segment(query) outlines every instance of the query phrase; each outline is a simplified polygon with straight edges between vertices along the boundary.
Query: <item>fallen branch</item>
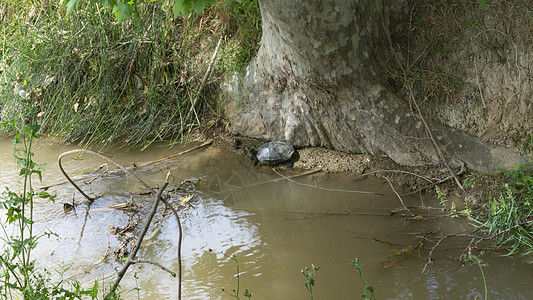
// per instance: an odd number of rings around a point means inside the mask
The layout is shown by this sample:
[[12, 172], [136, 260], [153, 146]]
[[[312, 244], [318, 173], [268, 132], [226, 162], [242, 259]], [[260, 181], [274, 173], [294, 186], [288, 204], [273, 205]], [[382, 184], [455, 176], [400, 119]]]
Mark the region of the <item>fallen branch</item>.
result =
[[82, 152], [90, 154], [96, 156], [109, 162], [113, 164], [140, 183], [149, 190], [153, 191], [154, 190], [143, 181], [124, 167], [111, 159], [105, 156], [93, 151], [84, 149], [76, 149], [74, 150], [68, 151], [61, 154], [58, 158], [58, 164], [60, 169], [62, 173], [73, 186], [91, 203], [99, 197], [93, 198], [87, 195], [68, 175], [63, 168], [61, 160], [65, 156], [70, 154]]
[[278, 182], [284, 180], [284, 179], [301, 177], [321, 172], [322, 170], [321, 168], [317, 168], [312, 170], [297, 174], [296, 174], [286, 177], [280, 174], [276, 171], [274, 169], [274, 173], [275, 172], [281, 176], [283, 177], [255, 183], [241, 187], [244, 188], [242, 189], [254, 187], [266, 184]]
[[399, 208], [389, 211], [389, 214], [392, 215], [397, 213], [398, 212], [406, 211], [408, 209], [412, 209], [429, 210], [434, 210], [439, 211], [441, 212], [447, 210], [444, 208], [435, 207], [421, 206], [409, 206], [405, 207], [405, 205], [403, 208]]
[[[183, 155], [188, 153], [202, 148], [212, 144], [212, 140], [209, 140], [201, 144], [192, 148], [170, 155], [166, 157], [147, 162], [141, 164], [137, 164], [133, 167], [124, 168], [131, 171], [131, 170], [160, 162], [166, 160], [179, 156]], [[101, 174], [96, 175], [86, 179], [82, 178], [73, 181], [77, 181], [86, 180], [91, 181], [98, 178], [119, 173], [124, 171], [122, 169], [118, 169], [113, 171], [105, 172], [105, 175]], [[43, 187], [39, 188], [42, 190], [45, 190], [65, 184], [71, 181], [67, 181], [65, 182], [61, 182], [56, 184]]]
[[377, 170], [370, 172], [361, 174], [361, 176], [366, 176], [371, 175], [377, 173], [389, 173], [387, 172], [394, 173], [401, 173], [411, 175], [422, 179], [427, 181], [432, 184], [433, 182], [432, 180], [428, 178], [411, 172], [399, 170]]
[[134, 261], [138, 251], [139, 250], [144, 237], [157, 210], [158, 203], [162, 199], [161, 195], [168, 184], [168, 179], [170, 175], [170, 172], [168, 172], [165, 180], [157, 192], [154, 198], [150, 214], [146, 220], [146, 222], [138, 237], [137, 242], [131, 254], [126, 263], [121, 270], [118, 275], [114, 283], [109, 292], [105, 297], [105, 299], [110, 299], [111, 295], [115, 292], [119, 284], [126, 272], [129, 267]]
[[428, 265], [433, 263], [432, 256], [433, 253], [440, 243], [447, 238], [452, 237], [471, 237], [472, 239], [470, 243], [471, 244], [476, 238], [480, 238], [480, 237], [470, 234], [448, 234], [446, 235], [441, 237], [437, 242], [431, 249], [428, 255], [428, 260], [424, 266], [421, 272], [424, 273]]
[[[153, 194], [156, 194], [156, 191], [139, 178], [132, 173], [127, 169], [110, 159], [102, 155], [92, 151], [83, 149], [78, 149], [63, 153], [59, 156], [58, 161], [60, 169], [69, 182], [83, 195], [91, 202], [95, 200], [84, 193], [73, 181], [66, 173], [63, 168], [61, 164], [61, 159], [66, 155], [79, 152], [83, 152], [91, 154], [99, 157], [112, 163], [118, 167], [128, 175], [134, 178]], [[179, 278], [178, 281], [178, 299], [181, 299], [182, 269], [181, 255], [182, 233], [182, 228], [178, 213], [172, 205], [170, 205], [166, 199], [159, 197], [163, 202], [167, 208], [171, 210], [175, 217], [178, 225], [179, 230], [178, 251]], [[168, 173], [166, 183], [168, 184]]]
[[[445, 178], [436, 182], [432, 183], [429, 185], [411, 192], [409, 192], [401, 195], [404, 196], [405, 196], [421, 192], [422, 191], [426, 190], [433, 187], [434, 186], [442, 183], [447, 181], [454, 178], [452, 177], [454, 176], [449, 176]], [[460, 175], [464, 173], [466, 169], [463, 166], [460, 171], [456, 174], [459, 175]]]

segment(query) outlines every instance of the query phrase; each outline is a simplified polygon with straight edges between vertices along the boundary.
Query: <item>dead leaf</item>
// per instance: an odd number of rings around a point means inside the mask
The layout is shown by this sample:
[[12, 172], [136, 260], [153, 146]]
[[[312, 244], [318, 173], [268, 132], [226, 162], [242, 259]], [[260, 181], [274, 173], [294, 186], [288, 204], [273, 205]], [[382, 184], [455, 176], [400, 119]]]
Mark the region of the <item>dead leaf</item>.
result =
[[179, 198], [179, 202], [181, 206], [185, 206], [189, 203], [193, 196], [193, 195], [190, 194], [185, 196], [180, 196]]
[[392, 268], [395, 264], [395, 262], [391, 261], [387, 261], [389, 262], [385, 262], [383, 265], [383, 268], [386, 269]]

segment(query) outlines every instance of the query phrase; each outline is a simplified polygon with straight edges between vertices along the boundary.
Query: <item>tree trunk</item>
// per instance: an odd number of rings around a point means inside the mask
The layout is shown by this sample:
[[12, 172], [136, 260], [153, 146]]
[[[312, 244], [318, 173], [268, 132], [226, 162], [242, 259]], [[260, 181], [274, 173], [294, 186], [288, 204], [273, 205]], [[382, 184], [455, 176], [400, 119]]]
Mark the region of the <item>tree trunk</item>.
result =
[[[392, 55], [384, 29], [388, 24], [388, 15], [395, 8], [390, 6], [383, 7], [382, 1], [366, 0], [353, 1], [333, 0], [295, 0], [291, 1], [269, 0], [260, 2], [263, 24], [263, 34], [260, 49], [243, 76], [228, 86], [229, 96], [225, 110], [232, 132], [268, 140], [285, 140], [298, 147], [309, 146], [320, 146], [348, 152], [388, 156], [401, 165], [422, 165], [439, 163], [438, 155], [427, 135], [421, 121], [406, 99], [401, 99], [392, 93], [380, 62], [382, 58]], [[504, 162], [499, 160], [504, 149], [488, 147], [475, 138], [459, 132], [453, 132], [436, 123], [431, 122], [430, 126], [450, 163], [455, 166], [465, 164], [476, 170], [487, 171], [503, 166]], [[470, 153], [475, 147], [476, 153]]]

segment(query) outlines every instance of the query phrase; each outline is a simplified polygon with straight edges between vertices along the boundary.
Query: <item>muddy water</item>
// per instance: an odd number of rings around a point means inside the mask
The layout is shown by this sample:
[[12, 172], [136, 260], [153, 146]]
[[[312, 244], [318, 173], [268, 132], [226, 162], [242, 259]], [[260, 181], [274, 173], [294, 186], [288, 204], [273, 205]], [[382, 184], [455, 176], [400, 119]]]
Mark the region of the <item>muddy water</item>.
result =
[[[413, 220], [408, 214], [389, 216], [390, 211], [399, 208], [401, 204], [387, 183], [375, 178], [365, 178], [351, 174], [329, 174], [321, 173], [285, 180], [268, 167], [252, 167], [246, 157], [208, 147], [160, 163], [138, 169], [135, 174], [152, 186], [160, 185], [166, 172], [171, 171], [171, 188], [186, 179], [195, 182], [195, 189], [182, 190], [180, 196], [193, 195], [188, 208], [180, 210], [184, 233], [183, 244], [183, 299], [232, 299], [226, 293], [238, 288], [242, 300], [245, 288], [254, 294], [252, 299], [309, 299], [301, 269], [312, 264], [321, 267], [315, 275], [314, 299], [356, 299], [361, 295], [364, 284], [350, 263], [356, 256], [360, 259], [366, 279], [376, 288], [378, 299], [478, 299], [484, 296], [483, 280], [478, 265], [459, 263], [460, 249], [468, 242], [459, 238], [445, 239], [433, 253], [433, 263], [427, 265], [427, 256], [437, 238], [429, 233], [467, 233], [471, 228], [464, 220], [443, 218], [439, 212], [423, 211], [423, 220]], [[140, 191], [142, 186], [124, 175], [115, 174], [82, 186], [91, 195], [102, 195], [91, 206], [88, 215], [84, 199], [70, 185], [58, 185], [50, 190], [58, 195], [56, 203], [37, 202], [35, 215], [37, 230], [56, 232], [58, 236], [40, 241], [35, 253], [39, 266], [65, 271], [64, 277], [78, 279], [88, 288], [97, 278], [101, 286], [111, 284], [121, 266], [112, 253], [121, 246], [117, 237], [109, 233], [108, 226], [123, 227], [140, 214], [106, 207], [130, 201], [130, 193]], [[490, 298], [527, 299], [533, 292], [533, 272], [519, 262], [485, 253], [482, 258]], [[124, 299], [176, 299], [176, 279], [152, 264], [132, 265], [121, 285]], [[167, 217], [162, 222], [160, 233], [153, 236], [141, 251], [142, 259], [156, 262], [177, 271], [177, 226], [174, 219]], [[56, 162], [58, 154], [74, 148], [69, 146], [55, 146], [53, 142], [45, 141], [37, 152], [35, 161], [48, 163], [42, 185], [54, 185], [64, 181]], [[155, 145], [142, 152], [109, 152], [103, 153], [125, 166], [145, 162], [179, 152], [181, 148]], [[17, 187], [17, 171], [12, 159], [12, 145], [6, 141], [0, 143], [0, 186]], [[103, 161], [87, 156], [80, 156], [76, 160], [64, 159], [67, 172], [78, 177], [88, 173], [94, 174]], [[402, 197], [407, 206], [439, 206], [434, 198]], [[424, 234], [429, 239], [418, 254], [416, 250], [409, 256], [393, 256], [393, 252], [418, 244]], [[152, 198], [148, 196], [132, 196], [144, 216], [147, 212]], [[64, 202], [76, 204], [76, 212], [65, 213], [62, 206]], [[286, 176], [295, 175], [287, 170], [279, 169]], [[170, 199], [176, 205], [179, 194]], [[237, 278], [237, 261], [240, 273]]]

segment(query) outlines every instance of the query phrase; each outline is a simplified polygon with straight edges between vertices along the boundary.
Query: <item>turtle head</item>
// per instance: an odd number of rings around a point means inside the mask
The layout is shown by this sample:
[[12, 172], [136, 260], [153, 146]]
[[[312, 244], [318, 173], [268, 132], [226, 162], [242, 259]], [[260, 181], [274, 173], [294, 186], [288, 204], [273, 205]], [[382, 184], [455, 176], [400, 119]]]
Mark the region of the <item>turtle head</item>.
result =
[[258, 161], [257, 154], [257, 150], [253, 148], [246, 146], [245, 149], [249, 152], [251, 156], [250, 155], [250, 160], [254, 161], [254, 165], [257, 165]]

